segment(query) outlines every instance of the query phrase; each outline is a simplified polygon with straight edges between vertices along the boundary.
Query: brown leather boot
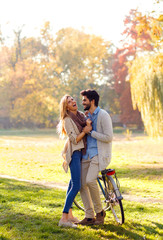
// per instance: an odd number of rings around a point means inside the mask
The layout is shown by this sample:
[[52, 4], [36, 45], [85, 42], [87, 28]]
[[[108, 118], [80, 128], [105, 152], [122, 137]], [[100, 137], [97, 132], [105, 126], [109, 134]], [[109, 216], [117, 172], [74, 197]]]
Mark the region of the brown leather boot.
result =
[[94, 225], [97, 225], [104, 224], [104, 219], [106, 215], [105, 211], [103, 209], [101, 212], [96, 214], [96, 219], [94, 223]]
[[75, 224], [88, 225], [93, 225], [95, 221], [95, 218], [84, 218], [83, 220], [79, 222], [75, 222]]

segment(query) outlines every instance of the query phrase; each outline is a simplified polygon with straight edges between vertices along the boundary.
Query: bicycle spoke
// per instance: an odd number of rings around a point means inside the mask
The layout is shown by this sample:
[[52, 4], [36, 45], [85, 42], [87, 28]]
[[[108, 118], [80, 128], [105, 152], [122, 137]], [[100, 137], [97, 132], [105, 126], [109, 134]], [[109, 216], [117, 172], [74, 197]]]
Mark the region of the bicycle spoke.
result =
[[110, 207], [114, 217], [117, 223], [121, 224], [124, 223], [124, 213], [122, 204], [121, 200], [118, 200], [116, 195], [115, 193], [115, 189], [116, 191], [117, 187], [114, 181], [111, 177], [108, 177], [106, 181], [107, 185], [107, 198], [109, 201]]

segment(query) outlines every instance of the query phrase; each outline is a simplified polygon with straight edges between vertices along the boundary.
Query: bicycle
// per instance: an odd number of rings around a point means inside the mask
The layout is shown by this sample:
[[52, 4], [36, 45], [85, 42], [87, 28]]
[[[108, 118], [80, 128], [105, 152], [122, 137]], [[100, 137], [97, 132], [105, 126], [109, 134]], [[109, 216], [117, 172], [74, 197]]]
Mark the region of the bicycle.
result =
[[[119, 189], [120, 187], [120, 185], [118, 179], [116, 175], [115, 169], [106, 169], [102, 171], [101, 172], [101, 176], [99, 173], [97, 180], [100, 190], [101, 200], [103, 205], [103, 209], [104, 211], [111, 210], [115, 219], [118, 224], [123, 224], [124, 222], [124, 212], [122, 202], [123, 197], [122, 196]], [[76, 206], [80, 209], [84, 211], [84, 209], [81, 198], [80, 199], [80, 194], [78, 194], [75, 199], [74, 202]], [[112, 176], [115, 178], [116, 182], [114, 180]]]

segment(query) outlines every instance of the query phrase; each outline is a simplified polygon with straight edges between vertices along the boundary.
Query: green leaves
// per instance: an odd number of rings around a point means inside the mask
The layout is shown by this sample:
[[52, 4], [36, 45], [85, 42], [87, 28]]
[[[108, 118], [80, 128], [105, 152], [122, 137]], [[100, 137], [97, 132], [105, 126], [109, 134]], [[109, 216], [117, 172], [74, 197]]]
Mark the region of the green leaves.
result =
[[133, 63], [129, 70], [130, 74], [130, 78], [132, 98], [134, 107], [138, 107], [141, 112], [142, 118], [147, 132], [150, 136], [155, 137], [163, 136], [163, 67], [162, 69], [163, 61], [163, 53], [158, 53], [156, 54], [150, 55], [143, 57], [136, 58]]

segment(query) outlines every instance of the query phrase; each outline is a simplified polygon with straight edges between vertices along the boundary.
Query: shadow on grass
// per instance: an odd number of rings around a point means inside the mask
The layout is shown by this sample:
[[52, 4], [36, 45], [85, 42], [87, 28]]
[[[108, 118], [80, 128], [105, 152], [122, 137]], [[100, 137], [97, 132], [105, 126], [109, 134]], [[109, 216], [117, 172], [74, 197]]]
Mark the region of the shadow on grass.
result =
[[161, 168], [154, 168], [154, 166], [151, 168], [146, 168], [148, 167], [140, 168], [130, 168], [132, 169], [126, 168], [119, 168], [121, 169], [116, 168], [116, 170], [118, 178], [122, 178], [139, 179], [143, 179], [145, 178], [149, 180], [153, 180], [153, 178], [157, 178], [158, 179], [162, 177], [162, 175], [163, 169]]
[[[117, 240], [120, 239], [133, 239], [137, 240], [142, 239], [140, 232], [142, 231], [146, 234], [150, 235], [151, 233], [154, 235], [159, 234], [157, 228], [162, 227], [162, 224], [152, 222], [148, 225], [144, 224], [142, 225], [137, 221], [127, 222], [121, 226], [113, 223], [105, 224], [102, 226], [82, 227], [82, 226], [77, 229], [64, 228], [58, 227], [58, 222], [60, 218], [65, 198], [65, 191], [62, 191], [54, 189], [49, 189], [27, 183], [9, 179], [0, 179], [0, 228], [2, 235], [0, 235], [0, 240], [5, 240], [20, 239], [24, 240], [41, 239], [57, 240], [62, 239], [74, 239], [97, 240], [104, 238]], [[126, 207], [125, 215], [132, 214], [131, 211], [135, 213], [140, 212], [138, 208], [130, 206], [130, 209]], [[74, 210], [77, 212], [80, 214], [80, 210]], [[107, 222], [109, 216], [107, 214]]]
[[0, 235], [0, 240], [10, 240], [10, 239], [5, 237], [2, 235]]
[[[125, 225], [124, 227], [122, 226], [110, 224], [105, 224], [99, 228], [105, 232], [103, 233], [101, 233], [101, 237], [105, 238], [108, 237], [110, 238], [108, 239], [122, 239], [122, 235], [124, 240], [125, 238], [126, 240], [126, 236], [128, 239], [142, 239], [140, 234], [135, 233], [125, 229]], [[99, 229], [98, 225], [97, 227], [91, 227], [97, 230]], [[108, 232], [109, 234], [106, 233]]]
[[[4, 179], [0, 179], [0, 189], [3, 193], [4, 194], [0, 194], [0, 201], [3, 203], [7, 202], [6, 203], [8, 204], [14, 202], [24, 202], [22, 203], [28, 202], [33, 204], [38, 205], [40, 204], [40, 200], [42, 201], [41, 204], [42, 207], [50, 208], [59, 207], [63, 206], [63, 203], [65, 199], [65, 192], [61, 192], [54, 189], [53, 190], [45, 187], [41, 187], [35, 184], [29, 184], [24, 182], [20, 182], [16, 180], [6, 179], [2, 178]], [[47, 201], [46, 195], [50, 200], [51, 198], [51, 201]], [[7, 194], [7, 199], [6, 197]], [[54, 201], [55, 198], [55, 203]]]
[[155, 227], [159, 227], [158, 228], [163, 230], [163, 224], [158, 223], [154, 222], [153, 222], [151, 223], [157, 226]]

